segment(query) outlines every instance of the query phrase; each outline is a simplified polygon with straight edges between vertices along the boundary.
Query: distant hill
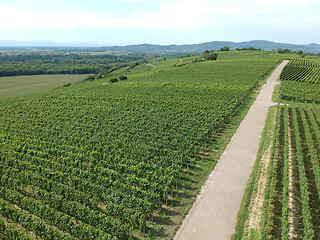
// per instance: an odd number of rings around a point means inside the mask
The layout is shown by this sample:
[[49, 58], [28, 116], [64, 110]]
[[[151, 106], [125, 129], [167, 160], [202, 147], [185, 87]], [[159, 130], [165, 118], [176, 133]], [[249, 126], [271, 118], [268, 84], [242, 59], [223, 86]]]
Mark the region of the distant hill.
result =
[[236, 48], [250, 48], [248, 47], [260, 48], [264, 50], [270, 50], [280, 48], [284, 49], [285, 48], [295, 51], [302, 50], [303, 52], [316, 53], [320, 53], [320, 44], [313, 43], [306, 45], [301, 45], [281, 43], [274, 42], [263, 40], [255, 40], [243, 42], [219, 41], [215, 41], [197, 44], [173, 45], [165, 45], [143, 44], [136, 45], [118, 46], [110, 46], [100, 47], [96, 44], [88, 43], [60, 43], [48, 41], [10, 41], [0, 40], [0, 47], [78, 47], [86, 47], [95, 48], [96, 51], [107, 51], [138, 52], [159, 53], [164, 52], [193, 53], [200, 53], [207, 49], [210, 50], [218, 50], [225, 46], [229, 46], [232, 51]]
[[86, 43], [65, 43], [49, 41], [18, 41], [4, 40], [0, 40], [0, 47], [96, 47], [100, 46], [98, 44]]
[[100, 48], [107, 51], [113, 51], [136, 52], [175, 52], [196, 53], [200, 53], [207, 49], [210, 50], [218, 50], [225, 46], [229, 46], [231, 50], [238, 48], [250, 48], [248, 47], [260, 48], [264, 50], [270, 50], [280, 48], [284, 49], [285, 48], [295, 51], [301, 50], [304, 52], [316, 53], [320, 53], [320, 45], [314, 43], [306, 45], [301, 45], [281, 43], [274, 42], [262, 40], [251, 40], [253, 41], [241, 42], [219, 41], [215, 41], [198, 44], [182, 45], [157, 45], [147, 44], [133, 45], [121, 46], [103, 47]]

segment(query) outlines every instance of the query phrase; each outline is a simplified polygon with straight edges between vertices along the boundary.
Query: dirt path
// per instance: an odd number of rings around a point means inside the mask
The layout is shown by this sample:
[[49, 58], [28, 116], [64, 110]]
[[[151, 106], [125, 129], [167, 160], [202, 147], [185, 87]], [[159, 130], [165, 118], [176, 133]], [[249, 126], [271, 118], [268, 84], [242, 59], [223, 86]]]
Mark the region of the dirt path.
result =
[[262, 217], [262, 213], [261, 208], [262, 210], [264, 200], [265, 188], [267, 184], [268, 168], [270, 161], [271, 146], [271, 142], [270, 145], [268, 149], [266, 150], [261, 159], [261, 170], [258, 183], [257, 186], [257, 192], [252, 203], [250, 201], [250, 207], [248, 221], [245, 236], [249, 236], [250, 231], [256, 229], [260, 230], [260, 224]]
[[[297, 210], [298, 198], [299, 194], [295, 188], [294, 185], [294, 175], [293, 171], [294, 167], [293, 158], [295, 157], [293, 153], [294, 153], [291, 133], [289, 127], [288, 131], [289, 137], [289, 155], [288, 159], [289, 167], [288, 171], [289, 177], [289, 187], [288, 206], [289, 210], [288, 221], [289, 224], [288, 239], [293, 240], [299, 239], [299, 236], [297, 232], [299, 221], [298, 216], [300, 215]], [[300, 236], [301, 240], [302, 236]]]
[[155, 66], [149, 63], [147, 63], [147, 65], [153, 68], [155, 68]]
[[174, 240], [201, 240], [208, 239], [212, 240], [216, 239], [220, 240], [229, 239], [234, 232], [237, 215], [244, 192], [257, 154], [261, 133], [264, 126], [269, 106], [274, 105], [271, 98], [274, 87], [277, 83], [277, 80], [283, 68], [289, 61], [284, 61], [271, 75], [261, 90], [255, 101], [240, 125], [236, 133], [231, 140], [221, 157], [213, 172], [210, 174], [185, 220], [175, 236]]

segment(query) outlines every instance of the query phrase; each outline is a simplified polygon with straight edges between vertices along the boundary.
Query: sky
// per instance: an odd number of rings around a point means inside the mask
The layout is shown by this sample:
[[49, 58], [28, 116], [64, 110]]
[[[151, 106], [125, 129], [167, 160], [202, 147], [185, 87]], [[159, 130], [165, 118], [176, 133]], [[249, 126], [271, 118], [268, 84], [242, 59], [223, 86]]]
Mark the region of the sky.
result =
[[316, 43], [320, 44], [320, 0], [172, 0], [49, 0], [0, 0], [0, 40], [33, 41], [49, 41], [69, 43], [95, 43], [101, 45], [122, 45], [148, 43], [153, 44], [189, 44], [213, 41], [233, 41], [237, 42], [255, 40], [266, 40], [286, 43], [301, 44]]

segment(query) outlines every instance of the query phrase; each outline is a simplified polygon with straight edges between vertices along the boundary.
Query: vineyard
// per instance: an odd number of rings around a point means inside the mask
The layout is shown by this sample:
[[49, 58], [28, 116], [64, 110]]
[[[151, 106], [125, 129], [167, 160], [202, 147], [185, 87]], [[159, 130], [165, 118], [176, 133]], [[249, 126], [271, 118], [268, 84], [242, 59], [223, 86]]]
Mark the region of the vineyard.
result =
[[[271, 160], [270, 173], [270, 177], [267, 186], [269, 191], [269, 195], [264, 204], [263, 220], [262, 225], [262, 237], [266, 239], [279, 238], [286, 239], [295, 235], [299, 239], [319, 239], [320, 235], [319, 222], [319, 213], [320, 209], [319, 200], [320, 189], [319, 148], [319, 128], [320, 124], [319, 119], [318, 109], [303, 107], [280, 107], [278, 113], [275, 142], [275, 149]], [[293, 195], [289, 198], [290, 193]]]
[[320, 83], [320, 60], [308, 59], [292, 59], [286, 66], [282, 72], [280, 78], [283, 81], [294, 81], [301, 82], [316, 83]]
[[283, 100], [287, 100], [291, 101], [291, 100], [299, 102], [320, 103], [320, 84], [301, 83], [297, 82], [285, 81], [281, 83], [281, 97]]
[[185, 177], [185, 170], [200, 161], [199, 154], [206, 139], [211, 138], [214, 131], [225, 125], [248, 97], [259, 80], [274, 64], [275, 60], [249, 58], [245, 60], [210, 62], [191, 64], [175, 69], [155, 64], [155, 68], [150, 72], [137, 68], [138, 73], [130, 72], [128, 80], [114, 84], [100, 84], [109, 79], [111, 75], [100, 81], [87, 82], [37, 95], [1, 100], [0, 105], [0, 236], [7, 239], [121, 239], [139, 238], [148, 232], [149, 227], [158, 211], [167, 204], [175, 191], [184, 191], [178, 187], [181, 179]]
[[[262, 139], [268, 147], [264, 147], [264, 154], [268, 155], [268, 160], [261, 158], [256, 162], [255, 173], [253, 173], [249, 187], [247, 191], [248, 196], [247, 201], [242, 207], [248, 206], [248, 212], [244, 214], [246, 221], [242, 223], [233, 239], [320, 239], [319, 219], [320, 213], [320, 170], [319, 166], [320, 152], [320, 112], [318, 107], [313, 107], [301, 105], [297, 106], [279, 106], [275, 111], [274, 117], [269, 120], [275, 124], [269, 126], [269, 137], [272, 141], [266, 138]], [[253, 213], [253, 199], [259, 199], [258, 195], [262, 196], [260, 218], [254, 219], [258, 222], [252, 225]]]
[[284, 100], [292, 100], [302, 102], [311, 102], [320, 103], [320, 61], [313, 59], [292, 59], [289, 63], [284, 69], [280, 77], [282, 90], [281, 93], [281, 98]]

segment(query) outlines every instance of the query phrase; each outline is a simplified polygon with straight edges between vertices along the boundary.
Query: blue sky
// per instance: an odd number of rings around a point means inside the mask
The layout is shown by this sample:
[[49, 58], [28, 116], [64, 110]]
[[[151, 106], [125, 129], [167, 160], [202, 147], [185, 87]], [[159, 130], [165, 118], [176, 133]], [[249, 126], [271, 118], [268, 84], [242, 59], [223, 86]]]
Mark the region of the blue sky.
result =
[[186, 44], [225, 40], [231, 41], [266, 40], [290, 43], [305, 44], [314, 42], [320, 44], [320, 0], [314, 0], [168, 0], [49, 0], [0, 0], [0, 40], [36, 41], [41, 40], [46, 40], [58, 42], [89, 43], [97, 43], [101, 45], [117, 45], [147, 43], [160, 44]]

